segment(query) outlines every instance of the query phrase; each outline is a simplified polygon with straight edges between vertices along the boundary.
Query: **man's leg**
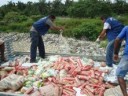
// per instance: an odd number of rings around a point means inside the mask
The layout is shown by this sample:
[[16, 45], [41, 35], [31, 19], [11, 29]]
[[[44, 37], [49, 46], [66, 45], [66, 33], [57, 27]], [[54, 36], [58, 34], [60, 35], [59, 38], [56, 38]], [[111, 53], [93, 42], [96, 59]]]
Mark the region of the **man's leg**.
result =
[[38, 47], [39, 51], [39, 55], [41, 58], [45, 58], [45, 50], [44, 43], [41, 36], [39, 36], [39, 42]]
[[121, 89], [124, 96], [128, 96], [127, 93], [127, 89], [126, 91], [127, 87], [126, 89], [126, 83], [124, 79], [125, 78], [119, 77], [118, 76], [118, 81]]
[[120, 62], [116, 71], [116, 76], [117, 74], [119, 84], [121, 89], [124, 96], [128, 96], [127, 92], [126, 88], [127, 90], [126, 86], [126, 83], [124, 79], [124, 78], [128, 71], [128, 56], [123, 56], [120, 61]]
[[33, 32], [30, 33], [31, 40], [31, 44], [30, 48], [31, 46], [30, 51], [30, 61], [31, 63], [36, 62], [36, 60], [37, 48], [39, 40], [39, 38], [38, 33], [33, 31]]
[[4, 54], [5, 48], [5, 47], [4, 43], [0, 45], [1, 58], [2, 61], [6, 61]]
[[112, 67], [113, 61], [113, 56], [114, 44], [114, 40], [112, 41], [110, 41], [107, 46], [106, 49], [106, 62], [107, 66]]

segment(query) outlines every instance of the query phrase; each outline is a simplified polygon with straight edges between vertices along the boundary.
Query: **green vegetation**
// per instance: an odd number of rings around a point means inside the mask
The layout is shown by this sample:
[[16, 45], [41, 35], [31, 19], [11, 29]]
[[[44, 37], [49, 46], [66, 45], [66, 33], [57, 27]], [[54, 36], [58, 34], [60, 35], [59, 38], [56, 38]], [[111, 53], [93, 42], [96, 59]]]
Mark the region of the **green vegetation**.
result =
[[108, 41], [106, 40], [104, 40], [100, 42], [100, 47], [102, 47], [106, 48]]
[[[10, 1], [8, 4], [0, 7], [0, 32], [29, 32], [30, 28], [33, 23], [34, 22], [44, 16], [46, 16], [50, 14], [53, 14], [57, 16], [57, 20], [55, 21], [57, 25], [64, 26], [65, 28], [63, 35], [65, 36], [79, 38], [85, 37], [92, 41], [96, 39], [98, 35], [101, 31], [103, 26], [101, 20], [100, 22], [99, 16], [106, 14], [110, 16], [114, 16], [115, 17], [125, 24], [128, 24], [128, 18], [127, 20], [128, 14], [127, 15], [128, 9], [128, 3], [126, 3], [126, 0], [116, 0], [116, 3], [111, 3], [110, 1], [112, 0], [78, 0], [78, 2], [76, 2], [72, 0], [66, 0], [66, 2], [62, 4], [62, 0], [55, 0], [52, 2], [46, 2], [46, 0], [39, 0], [39, 2], [35, 3], [29, 2], [25, 4], [19, 1], [18, 3], [14, 3]], [[57, 34], [59, 32], [53, 31], [49, 31], [49, 33], [55, 33]], [[104, 46], [105, 46], [105, 44], [101, 44]]]

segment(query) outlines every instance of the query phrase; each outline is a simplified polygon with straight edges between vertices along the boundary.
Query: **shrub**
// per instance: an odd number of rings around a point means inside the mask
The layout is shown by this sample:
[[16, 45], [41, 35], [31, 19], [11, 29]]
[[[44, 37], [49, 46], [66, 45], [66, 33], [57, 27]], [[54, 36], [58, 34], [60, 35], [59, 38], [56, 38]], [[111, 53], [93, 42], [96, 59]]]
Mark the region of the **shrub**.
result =
[[27, 20], [29, 18], [27, 16], [23, 15], [21, 15], [17, 12], [9, 12], [5, 15], [4, 20], [5, 21], [7, 22], [5, 23], [10, 23], [19, 22], [23, 22]]
[[101, 40], [100, 47], [102, 47], [106, 48], [108, 41], [106, 40], [102, 41]]
[[117, 16], [117, 19], [123, 23], [123, 24], [127, 24], [128, 22], [127, 16], [123, 16], [119, 15], [121, 16]]
[[34, 21], [36, 21], [41, 18], [43, 17], [40, 15], [32, 15], [30, 18]]
[[18, 12], [9, 12], [5, 15], [4, 19], [7, 23], [16, 22], [17, 22], [18, 18], [16, 17], [19, 15]]
[[4, 21], [0, 21], [0, 26], [6, 25], [6, 22]]
[[0, 26], [0, 31], [4, 32], [5, 31], [8, 29], [7, 26]]
[[[99, 34], [100, 31], [102, 27], [101, 26], [102, 24], [100, 20], [98, 19], [86, 19], [82, 18], [84, 19], [80, 18], [57, 18], [56, 22], [55, 23], [60, 26], [64, 26], [65, 28], [63, 34], [63, 36], [72, 37], [76, 37], [74, 38], [80, 39], [80, 38], [85, 36], [86, 37], [90, 40], [92, 40], [96, 39]], [[60, 32], [54, 31], [50, 31], [52, 30], [48, 31], [51, 33], [55, 33], [57, 34]]]
[[11, 23], [8, 25], [9, 29], [13, 30], [14, 31], [24, 32], [28, 32], [29, 31], [31, 26], [32, 26], [32, 22], [34, 22], [30, 19], [29, 18], [26, 22], [18, 23]]
[[98, 33], [96, 29], [96, 25], [91, 23], [84, 23], [82, 24], [76, 28], [75, 27], [72, 31], [73, 36], [77, 38], [80, 38], [84, 36], [88, 38], [89, 40], [93, 40], [96, 39]]

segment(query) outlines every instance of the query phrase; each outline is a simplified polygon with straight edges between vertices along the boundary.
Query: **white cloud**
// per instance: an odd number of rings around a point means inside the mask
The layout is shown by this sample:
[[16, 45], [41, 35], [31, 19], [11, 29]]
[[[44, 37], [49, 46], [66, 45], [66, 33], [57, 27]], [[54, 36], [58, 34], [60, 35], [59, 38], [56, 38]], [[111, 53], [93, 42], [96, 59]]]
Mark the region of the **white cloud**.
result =
[[7, 4], [8, 0], [0, 0], [0, 6], [3, 5]]
[[16, 2], [20, 1], [21, 2], [27, 3], [29, 1], [34, 2], [38, 2], [38, 0], [0, 0], [0, 6], [7, 4], [8, 4], [9, 1]]

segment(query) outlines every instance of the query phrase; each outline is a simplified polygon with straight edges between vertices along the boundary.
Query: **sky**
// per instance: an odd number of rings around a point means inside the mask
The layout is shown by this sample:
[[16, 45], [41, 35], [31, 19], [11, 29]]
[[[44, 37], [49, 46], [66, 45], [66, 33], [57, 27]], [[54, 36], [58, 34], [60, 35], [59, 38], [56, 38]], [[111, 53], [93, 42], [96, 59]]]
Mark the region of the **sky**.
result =
[[[38, 2], [40, 0], [0, 0], [0, 6], [7, 4], [9, 1], [16, 2], [20, 1], [26, 3], [29, 1], [34, 2]], [[52, 0], [45, 0], [48, 1], [54, 1]], [[61, 0], [64, 2], [66, 0]], [[76, 1], [78, 0], [73, 0]], [[113, 1], [115, 0], [111, 0]], [[128, 1], [128, 0], [127, 0], [127, 1]]]
[[[26, 3], [29, 1], [34, 2], [38, 2], [40, 0], [0, 0], [0, 6], [7, 4], [9, 1], [16, 2], [20, 1]], [[52, 0], [45, 0], [48, 1], [54, 1]], [[61, 0], [64, 2], [66, 0]], [[78, 0], [74, 0], [76, 1]]]

